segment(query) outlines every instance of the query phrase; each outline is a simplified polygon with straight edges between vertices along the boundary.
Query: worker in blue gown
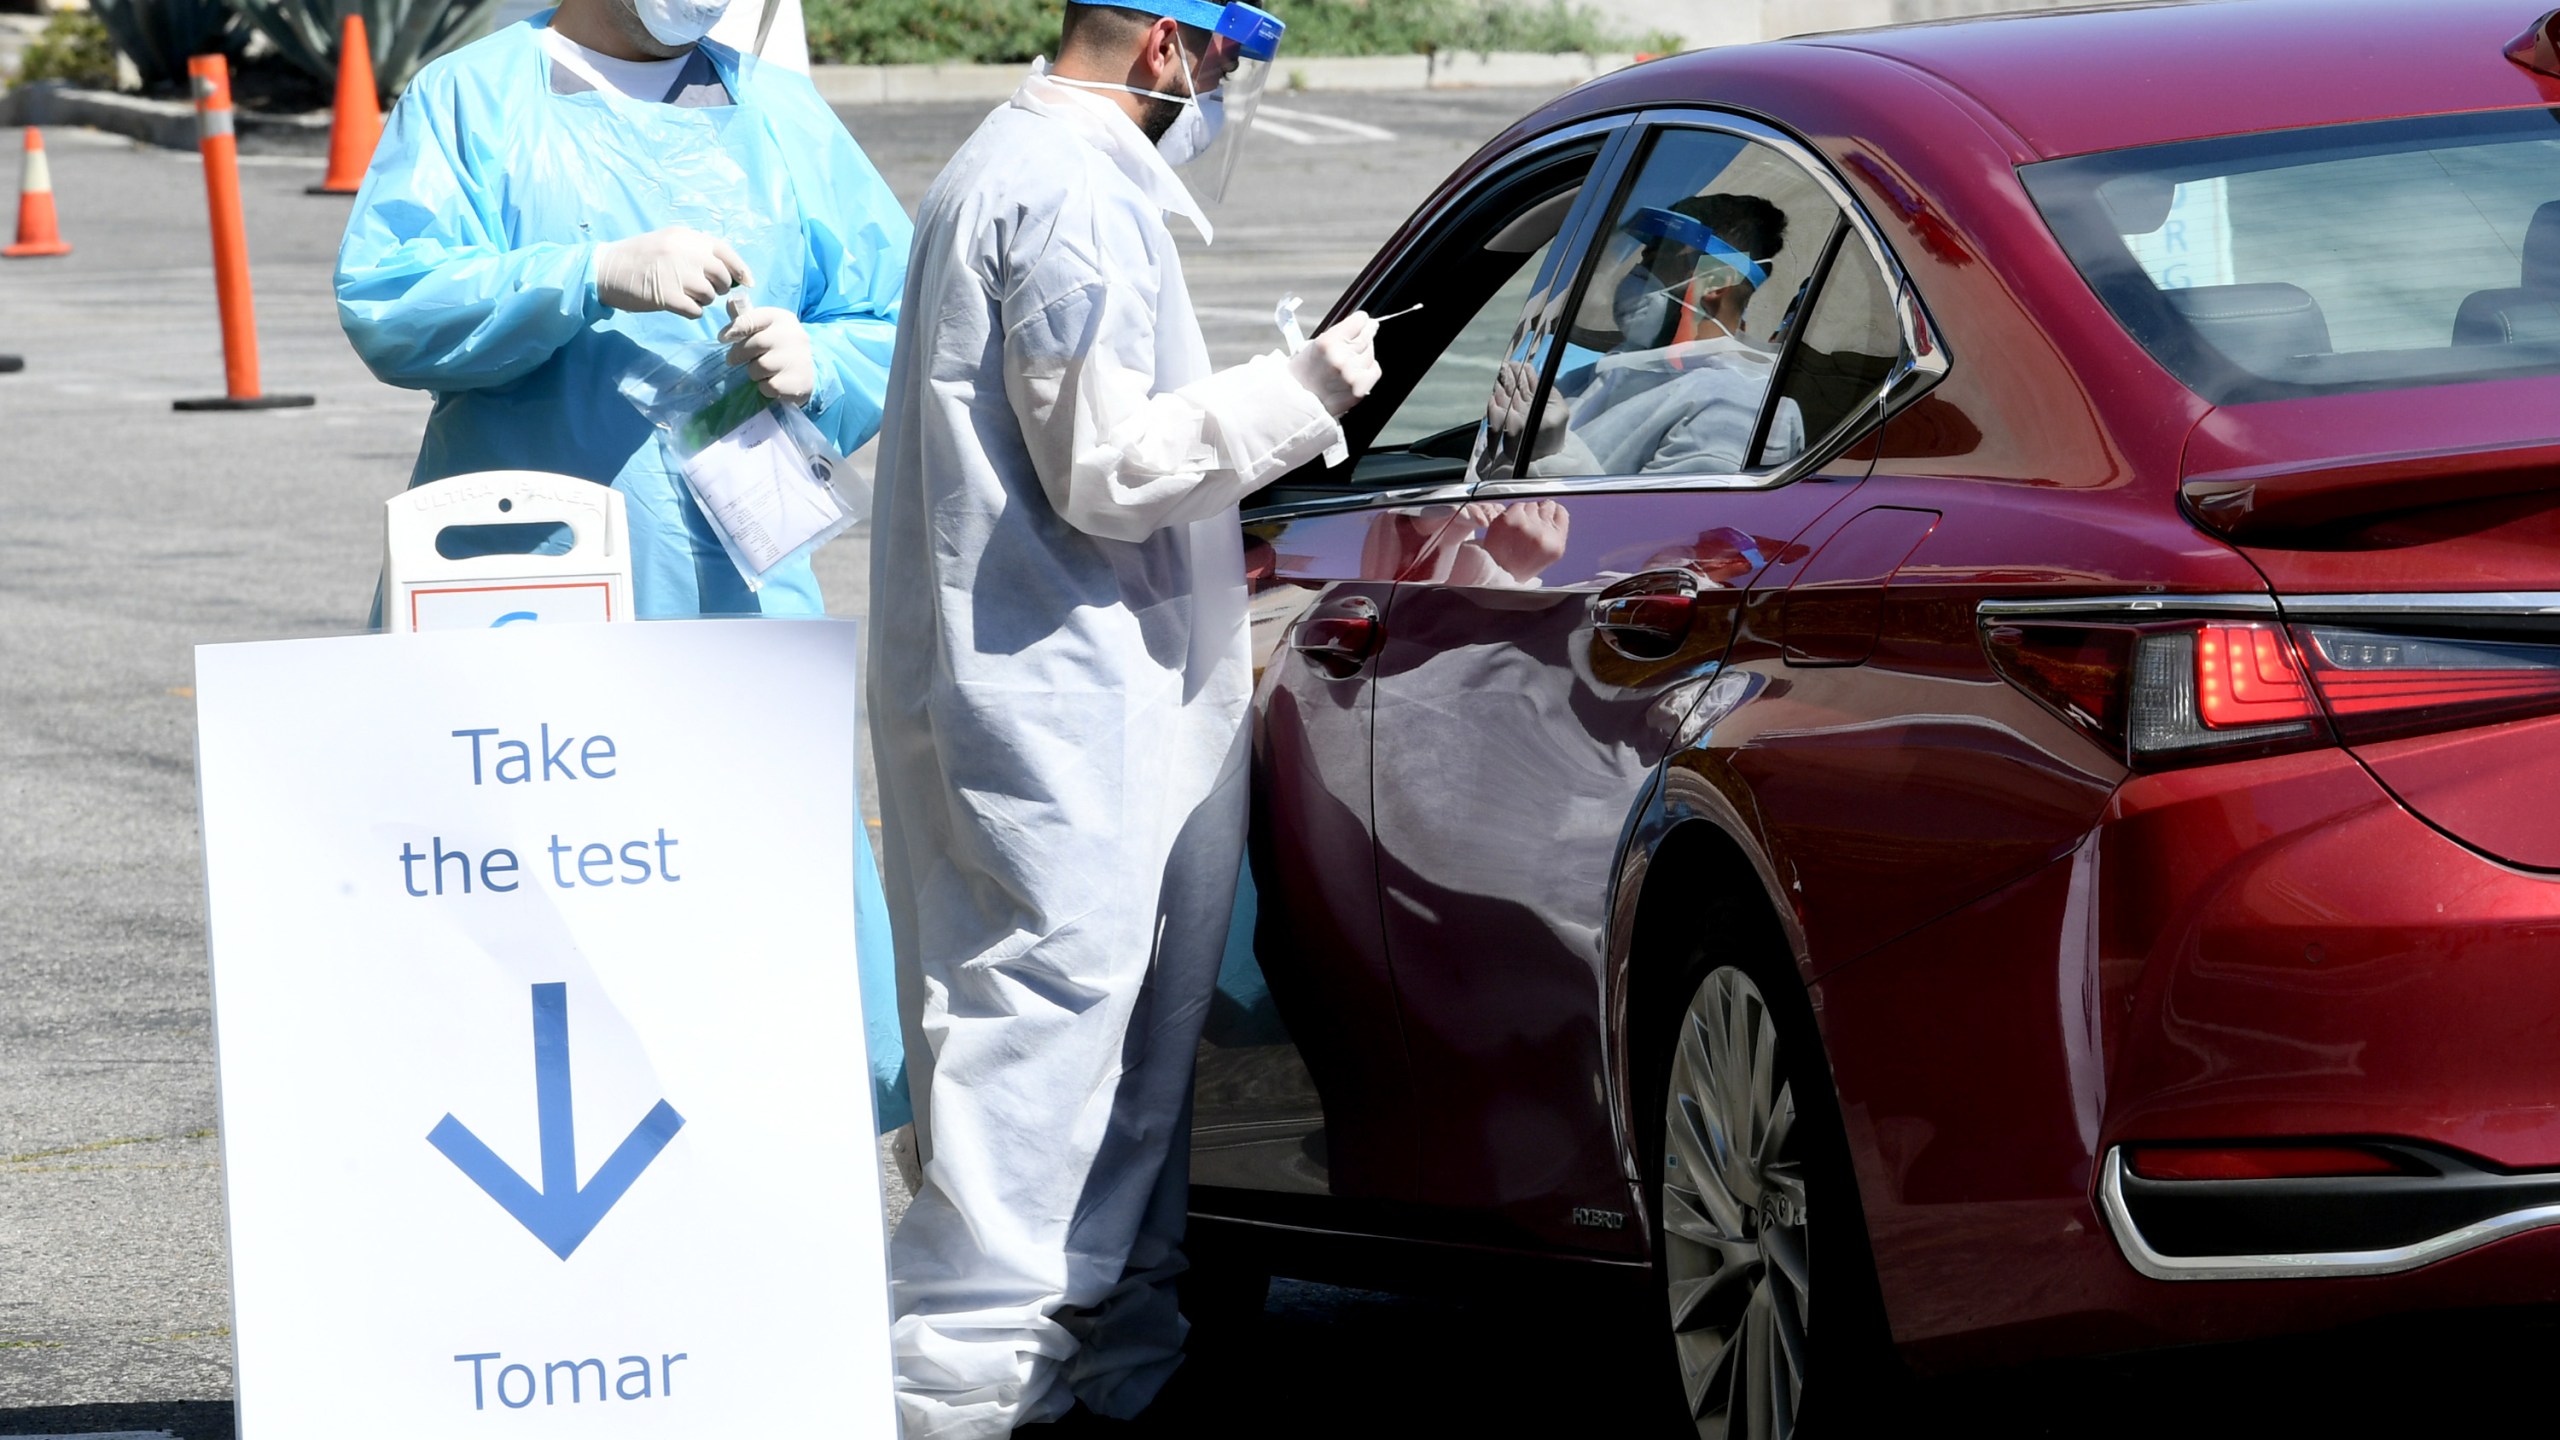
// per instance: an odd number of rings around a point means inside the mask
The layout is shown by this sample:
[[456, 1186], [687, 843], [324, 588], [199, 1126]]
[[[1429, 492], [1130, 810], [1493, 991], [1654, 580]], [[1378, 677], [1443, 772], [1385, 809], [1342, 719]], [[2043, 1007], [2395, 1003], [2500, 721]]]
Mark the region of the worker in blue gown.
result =
[[[610, 484], [625, 496], [640, 617], [825, 614], [807, 557], [788, 561], [751, 590], [681, 482], [674, 454], [622, 391], [627, 378], [693, 365], [718, 348], [771, 398], [799, 406], [842, 453], [858, 450], [878, 430], [912, 230], [904, 210], [805, 76], [705, 39], [728, 0], [564, 0], [558, 9], [505, 28], [424, 68], [395, 106], [342, 240], [335, 281], [342, 325], [360, 356], [381, 380], [435, 397], [410, 484], [488, 469], [534, 469]], [[904, 1122], [888, 933], [867, 835], [859, 836], [860, 940], [882, 1126]]]

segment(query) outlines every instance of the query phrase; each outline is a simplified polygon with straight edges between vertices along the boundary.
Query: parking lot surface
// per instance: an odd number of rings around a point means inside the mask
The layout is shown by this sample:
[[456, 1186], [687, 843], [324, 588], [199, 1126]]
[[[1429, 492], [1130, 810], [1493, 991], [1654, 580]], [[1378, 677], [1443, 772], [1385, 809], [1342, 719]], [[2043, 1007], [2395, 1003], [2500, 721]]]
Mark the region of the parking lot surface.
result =
[[[230, 1437], [229, 1323], [194, 789], [190, 647], [203, 642], [339, 633], [360, 627], [379, 566], [382, 500], [405, 483], [427, 402], [373, 381], [339, 335], [327, 281], [346, 200], [306, 197], [318, 158], [250, 156], [243, 173], [267, 389], [315, 395], [313, 409], [257, 414], [175, 414], [171, 400], [219, 392], [222, 373], [197, 161], [91, 133], [48, 134], [70, 258], [0, 265], [0, 352], [24, 355], [27, 371], [0, 378], [0, 1435], [103, 1432]], [[1261, 1318], [1212, 1342], [1144, 1434], [1637, 1434], [1659, 1377], [1644, 1319], [1573, 1293], [1417, 1299], [1284, 1281]], [[2550, 1321], [2508, 1316], [2410, 1323], [2308, 1342], [1931, 1382], [1907, 1394], [1914, 1433], [1985, 1435], [2378, 1435], [2449, 1418], [2461, 1433], [2510, 1433], [2489, 1417], [2527, 1400], [2560, 1340]], [[1294, 97], [1257, 144], [1212, 248], [1186, 242], [1186, 263], [1216, 357], [1232, 362], [1273, 343], [1270, 309], [1291, 288], [1321, 311], [1439, 178], [1538, 95]], [[985, 105], [846, 111], [848, 124], [911, 205]], [[858, 535], [823, 552], [820, 573], [838, 613], [859, 614], [864, 551]]]

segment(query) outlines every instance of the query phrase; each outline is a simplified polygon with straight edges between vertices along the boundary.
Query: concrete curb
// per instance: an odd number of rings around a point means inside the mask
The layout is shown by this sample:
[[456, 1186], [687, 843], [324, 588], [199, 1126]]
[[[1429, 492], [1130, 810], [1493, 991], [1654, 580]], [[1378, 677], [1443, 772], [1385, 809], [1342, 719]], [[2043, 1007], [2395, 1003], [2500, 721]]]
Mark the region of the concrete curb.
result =
[[[1561, 54], [1445, 52], [1431, 55], [1360, 57], [1319, 57], [1284, 61], [1272, 84], [1296, 92], [1399, 92], [1496, 87], [1565, 89], [1633, 64], [1638, 57], [1628, 54]], [[969, 101], [998, 102], [1010, 96], [1028, 72], [1026, 65], [817, 65], [811, 76], [822, 97], [832, 105], [851, 106]]]
[[[198, 148], [198, 133], [193, 105], [183, 101], [163, 100], [74, 87], [62, 82], [44, 81], [0, 93], [0, 125], [88, 126], [168, 149], [191, 150]], [[332, 119], [327, 112], [281, 115], [242, 110], [235, 112], [236, 131], [244, 153], [325, 153]]]

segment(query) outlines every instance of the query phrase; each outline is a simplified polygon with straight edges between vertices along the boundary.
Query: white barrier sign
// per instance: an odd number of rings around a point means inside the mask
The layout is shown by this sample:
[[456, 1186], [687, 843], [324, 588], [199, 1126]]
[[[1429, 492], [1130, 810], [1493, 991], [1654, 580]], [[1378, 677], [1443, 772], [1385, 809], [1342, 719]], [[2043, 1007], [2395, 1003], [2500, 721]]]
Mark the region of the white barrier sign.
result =
[[733, 621], [508, 629], [204, 647], [197, 652], [200, 752], [242, 1440], [455, 1440], [459, 1437], [895, 1436], [880, 1191], [855, 966], [855, 656], [851, 624]]

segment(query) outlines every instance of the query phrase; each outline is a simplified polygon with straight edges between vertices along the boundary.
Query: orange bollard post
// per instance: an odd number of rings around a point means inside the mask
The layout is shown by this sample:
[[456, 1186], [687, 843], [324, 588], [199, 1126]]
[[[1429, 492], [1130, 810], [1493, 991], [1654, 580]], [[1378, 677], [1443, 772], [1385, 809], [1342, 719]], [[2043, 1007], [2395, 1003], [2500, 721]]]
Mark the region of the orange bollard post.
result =
[[261, 394], [254, 310], [238, 175], [237, 152], [227, 61], [222, 54], [191, 56], [189, 68], [199, 121], [200, 148], [206, 180], [216, 283], [224, 347], [227, 393], [221, 398], [178, 400], [174, 408], [191, 411], [302, 407], [314, 404], [313, 397]]
[[327, 176], [305, 193], [316, 195], [353, 195], [359, 190], [384, 129], [363, 16], [350, 13], [343, 19]]
[[48, 161], [40, 130], [30, 125], [25, 133], [20, 200], [16, 242], [0, 250], [0, 255], [9, 258], [28, 258], [69, 254], [72, 248], [60, 235]]

